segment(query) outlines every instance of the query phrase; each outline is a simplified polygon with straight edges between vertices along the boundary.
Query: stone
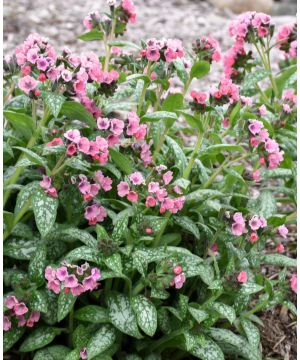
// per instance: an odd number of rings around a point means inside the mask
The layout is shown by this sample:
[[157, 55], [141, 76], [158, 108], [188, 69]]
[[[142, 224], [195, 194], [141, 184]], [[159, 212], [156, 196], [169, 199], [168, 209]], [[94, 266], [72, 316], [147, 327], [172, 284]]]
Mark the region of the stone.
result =
[[271, 13], [272, 8], [273, 4], [273, 0], [253, 0], [249, 1], [245, 0], [210, 0], [211, 3], [219, 9], [221, 10], [230, 9], [232, 12], [237, 14], [242, 13], [248, 11], [254, 11], [267, 13]]

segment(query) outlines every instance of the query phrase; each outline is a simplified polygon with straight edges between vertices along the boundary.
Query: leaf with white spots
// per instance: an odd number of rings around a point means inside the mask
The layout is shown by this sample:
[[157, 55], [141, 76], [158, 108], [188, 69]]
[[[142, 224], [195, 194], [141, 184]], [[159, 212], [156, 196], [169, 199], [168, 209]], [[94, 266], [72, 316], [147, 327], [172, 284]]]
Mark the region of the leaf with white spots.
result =
[[212, 304], [212, 309], [216, 311], [223, 317], [227, 318], [231, 324], [235, 321], [236, 317], [235, 311], [231, 306], [218, 302], [216, 302]]
[[109, 311], [109, 317], [112, 324], [118, 329], [122, 332], [126, 334], [134, 337], [140, 339], [141, 335], [138, 329], [137, 322], [135, 315], [133, 311], [128, 297], [125, 295], [117, 293], [109, 295], [107, 303]]
[[243, 317], [240, 318], [242, 319], [240, 319], [242, 327], [247, 337], [250, 344], [251, 345], [255, 348], [258, 348], [260, 343], [260, 333], [258, 328], [249, 320]]
[[181, 176], [183, 172], [187, 165], [187, 160], [183, 151], [181, 147], [175, 140], [168, 136], [166, 136], [166, 141], [174, 158], [174, 162], [176, 166], [180, 171]]
[[189, 309], [189, 312], [192, 316], [199, 324], [203, 321], [209, 317], [209, 314], [205, 311], [199, 308], [198, 309], [199, 305], [197, 304], [189, 304], [188, 311]]
[[91, 234], [86, 231], [75, 228], [68, 228], [61, 231], [62, 234], [64, 234], [68, 235], [72, 238], [79, 240], [85, 244], [87, 246], [91, 248], [97, 248], [97, 241]]
[[45, 237], [51, 230], [55, 222], [57, 212], [58, 204], [58, 199], [49, 196], [45, 193], [43, 189], [38, 189], [34, 194], [32, 198], [32, 203], [36, 224], [40, 233], [42, 237]]
[[15, 146], [14, 148], [19, 150], [25, 153], [25, 155], [29, 160], [35, 164], [42, 166], [46, 168], [47, 168], [47, 163], [46, 159], [45, 159], [37, 154], [33, 151], [29, 149], [21, 147], [19, 147]]
[[61, 333], [62, 330], [58, 328], [41, 326], [41, 327], [36, 328], [25, 340], [22, 344], [19, 350], [22, 352], [30, 352], [41, 348], [47, 345], [52, 342], [57, 335]]
[[47, 264], [47, 248], [45, 244], [41, 243], [36, 249], [30, 261], [28, 269], [28, 273], [31, 280], [35, 282], [37, 284], [42, 284], [44, 281], [44, 271]]
[[60, 345], [56, 345], [54, 346], [47, 347], [45, 348], [37, 351], [34, 356], [33, 360], [58, 360], [65, 359], [68, 354], [70, 353], [70, 349], [65, 346]]
[[14, 215], [16, 216], [27, 202], [29, 202], [29, 206], [31, 206], [31, 199], [33, 195], [40, 187], [39, 182], [35, 181], [24, 186], [19, 192], [17, 196], [16, 205], [15, 204]]
[[45, 313], [47, 313], [48, 309], [48, 304], [47, 297], [45, 291], [46, 290], [37, 290], [37, 289], [32, 292], [30, 303], [30, 308], [33, 310]]
[[66, 293], [63, 291], [61, 291], [60, 295], [59, 293], [58, 304], [58, 310], [57, 315], [58, 321], [60, 321], [64, 319], [70, 312], [73, 308], [75, 302], [77, 298], [77, 296], [73, 296], [71, 292], [67, 293]]
[[110, 325], [106, 324], [108, 325], [102, 325], [98, 331], [92, 336], [88, 344], [87, 345], [87, 351], [88, 359], [92, 359], [96, 356], [100, 354], [110, 348], [114, 343], [116, 339], [116, 332], [114, 328]]
[[96, 305], [88, 305], [79, 309], [74, 313], [74, 317], [79, 320], [94, 323], [105, 323], [109, 322], [108, 312], [107, 309]]
[[247, 282], [241, 285], [241, 291], [240, 289], [241, 294], [246, 295], [248, 295], [256, 293], [262, 290], [263, 290], [263, 286], [257, 284], [255, 283]]
[[132, 298], [132, 307], [137, 319], [138, 324], [139, 326], [147, 335], [152, 336], [155, 334], [157, 327], [157, 313], [156, 309], [154, 305], [150, 300], [145, 297], [141, 295], [138, 295]]
[[3, 244], [3, 254], [14, 259], [21, 260], [30, 260], [36, 250], [38, 243], [36, 240], [20, 239], [11, 239]]
[[43, 91], [42, 94], [42, 96], [46, 104], [50, 110], [54, 117], [57, 117], [60, 112], [61, 108], [64, 103], [66, 99], [63, 95], [56, 93]]
[[204, 344], [198, 344], [189, 352], [194, 356], [202, 360], [224, 360], [224, 355], [220, 347], [213, 341], [209, 339], [205, 339], [205, 340]]
[[84, 261], [99, 263], [101, 260], [101, 256], [98, 250], [85, 246], [84, 246], [73, 249], [64, 257], [71, 262], [79, 260], [86, 260]]
[[112, 235], [112, 240], [117, 243], [119, 243], [121, 240], [126, 234], [128, 226], [128, 215], [124, 215], [115, 222], [117, 223], [115, 223]]
[[13, 327], [8, 331], [4, 332], [3, 337], [3, 352], [5, 352], [7, 351], [21, 338], [25, 331], [25, 328], [17, 328]]
[[80, 349], [75, 349], [73, 350], [67, 354], [67, 356], [63, 359], [66, 360], [80, 360]]
[[193, 221], [192, 219], [186, 216], [175, 216], [174, 219], [175, 224], [179, 225], [182, 228], [195, 236], [195, 238], [199, 240], [200, 238], [200, 234], [199, 230], [197, 226]]
[[123, 274], [122, 273], [123, 268], [122, 266], [122, 262], [120, 254], [116, 253], [115, 253], [104, 260], [104, 261], [108, 268], [117, 273]]

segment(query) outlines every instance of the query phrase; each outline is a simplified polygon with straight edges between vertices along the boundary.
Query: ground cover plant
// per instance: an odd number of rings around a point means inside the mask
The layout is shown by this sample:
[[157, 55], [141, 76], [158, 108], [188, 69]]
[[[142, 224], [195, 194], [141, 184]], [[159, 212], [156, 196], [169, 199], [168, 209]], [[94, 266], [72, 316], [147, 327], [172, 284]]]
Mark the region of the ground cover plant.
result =
[[[136, 44], [120, 40], [127, 27], [136, 21], [135, 7], [131, 0], [108, 0], [105, 12], [88, 14], [82, 22], [87, 31], [79, 36], [79, 40], [104, 42], [104, 54], [87, 53], [75, 54], [67, 48], [57, 53], [50, 41], [38, 34], [31, 34], [4, 62], [4, 311], [3, 317], [4, 351], [11, 359], [124, 359], [128, 360], [191, 359], [215, 360], [230, 359], [261, 359], [260, 328], [260, 312], [281, 304], [296, 317], [295, 304], [290, 300], [292, 292], [297, 292], [295, 248], [286, 255], [285, 241], [291, 224], [295, 224], [296, 194], [296, 23], [275, 29], [270, 16], [253, 12], [242, 14], [233, 21], [229, 30], [233, 46], [223, 52], [213, 36], [203, 34], [191, 44], [183, 44], [177, 39], [149, 39]], [[206, 78], [215, 62], [223, 61], [223, 73], [218, 84], [207, 85]], [[274, 276], [266, 276], [264, 269], [267, 264], [278, 268]], [[278, 68], [271, 63], [271, 53], [279, 48]]]

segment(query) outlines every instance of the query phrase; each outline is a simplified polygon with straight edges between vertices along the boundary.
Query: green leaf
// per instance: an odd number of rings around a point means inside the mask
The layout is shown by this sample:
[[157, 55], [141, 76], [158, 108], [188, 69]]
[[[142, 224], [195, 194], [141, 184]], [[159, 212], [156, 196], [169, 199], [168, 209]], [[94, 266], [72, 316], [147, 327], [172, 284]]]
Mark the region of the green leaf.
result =
[[190, 193], [186, 196], [186, 202], [187, 204], [193, 202], [202, 202], [209, 199], [214, 198], [222, 197], [223, 195], [223, 193], [217, 190], [207, 189], [200, 189]]
[[71, 292], [67, 293], [66, 293], [63, 291], [61, 291], [58, 298], [58, 312], [57, 314], [58, 322], [64, 319], [70, 312], [72, 310], [77, 298], [76, 296], [73, 296]]
[[129, 221], [128, 215], [124, 215], [118, 219], [115, 224], [114, 227], [111, 238], [114, 242], [119, 243], [126, 233], [127, 232], [128, 224], [128, 219]]
[[37, 290], [37, 289], [32, 292], [30, 304], [31, 309], [37, 311], [45, 313], [49, 312], [48, 311], [48, 303], [46, 294], [44, 290]]
[[175, 111], [183, 108], [183, 95], [179, 93], [173, 93], [175, 94], [170, 94], [164, 101], [162, 105], [162, 110], [168, 112], [173, 112]]
[[86, 246], [81, 246], [83, 247], [78, 247], [70, 251], [65, 257], [67, 259], [72, 262], [72, 261], [83, 260], [97, 263], [101, 260], [100, 259], [99, 251]]
[[140, 47], [137, 45], [131, 42], [127, 41], [110, 41], [109, 44], [110, 46], [123, 47], [127, 46], [130, 47], [134, 48], [138, 50], [140, 50]]
[[36, 164], [47, 168], [47, 164], [46, 160], [41, 157], [31, 150], [26, 148], [20, 147], [15, 146], [14, 148], [19, 150], [25, 153], [26, 157], [32, 162]]
[[87, 305], [75, 311], [74, 316], [77, 319], [81, 321], [85, 321], [93, 323], [105, 323], [109, 322], [108, 313], [107, 309], [104, 308], [96, 305]]
[[205, 339], [205, 340], [204, 344], [200, 344], [196, 345], [193, 349], [189, 351], [192, 355], [200, 359], [205, 360], [224, 360], [224, 355], [222, 351], [218, 345], [213, 341], [210, 339]]
[[281, 254], [263, 254], [260, 259], [261, 263], [266, 264], [285, 267], [297, 267], [297, 259], [294, 259]]
[[96, 29], [92, 29], [92, 30], [83, 34], [78, 37], [78, 39], [85, 41], [89, 41], [102, 40], [103, 38], [103, 32]]
[[203, 131], [203, 125], [199, 118], [197, 118], [191, 114], [188, 113], [184, 111], [179, 110], [179, 113], [184, 116], [184, 117], [187, 122], [192, 128], [197, 129], [202, 133]]
[[149, 336], [153, 337], [155, 333], [157, 328], [157, 314], [156, 309], [153, 303], [145, 297], [141, 295], [138, 295], [132, 298], [132, 307], [137, 319], [138, 324], [141, 329]]
[[47, 347], [43, 349], [37, 351], [34, 356], [33, 360], [59, 360], [66, 359], [66, 356], [70, 353], [70, 349], [65, 346], [59, 345], [55, 345], [53, 346]]
[[197, 226], [193, 221], [192, 219], [186, 216], [177, 216], [173, 218], [175, 223], [176, 224], [183, 228], [185, 230], [194, 235], [196, 239], [200, 240], [200, 234], [199, 230]]
[[32, 135], [35, 125], [33, 120], [32, 117], [27, 115], [23, 113], [11, 111], [4, 111], [4, 116], [15, 130], [17, 131], [20, 136], [26, 138], [24, 139], [29, 140]]
[[72, 238], [79, 240], [85, 244], [87, 246], [91, 248], [97, 249], [98, 242], [97, 241], [91, 234], [86, 231], [75, 228], [68, 228], [61, 231], [62, 234], [68, 235]]
[[122, 274], [123, 267], [122, 266], [122, 262], [120, 254], [116, 253], [115, 253], [104, 260], [104, 261], [108, 268], [117, 273]]
[[[285, 85], [293, 74], [297, 71], [297, 66], [296, 64], [288, 67], [283, 71], [281, 73], [278, 77], [275, 78], [275, 82], [277, 86], [277, 88], [279, 92], [279, 98], [280, 98], [285, 87]], [[272, 86], [265, 91], [266, 96], [269, 97], [271, 96], [272, 90]]]
[[116, 294], [109, 294], [107, 303], [109, 311], [109, 317], [112, 324], [118, 329], [122, 332], [128, 335], [132, 336], [136, 338], [141, 338], [141, 334], [139, 332], [135, 315], [131, 307], [129, 299], [126, 295], [120, 294], [114, 293]]
[[232, 325], [236, 318], [235, 310], [232, 307], [222, 303], [218, 302], [214, 302], [212, 305], [212, 309], [216, 311], [222, 316], [228, 319]]
[[183, 151], [181, 147], [175, 140], [168, 136], [166, 136], [166, 141], [175, 160], [175, 164], [178, 168], [180, 170], [180, 174], [181, 176], [183, 172], [187, 165], [187, 160]]
[[251, 345], [255, 348], [258, 348], [260, 344], [260, 333], [258, 328], [249, 320], [243, 317], [240, 318], [240, 319], [242, 327], [247, 337], [250, 344]]
[[256, 293], [262, 290], [263, 290], [263, 286], [261, 286], [255, 283], [247, 282], [243, 284], [242, 284], [240, 292], [244, 295], [248, 295]]
[[200, 156], [201, 158], [206, 157], [214, 156], [219, 154], [223, 151], [230, 152], [235, 152], [244, 153], [245, 151], [243, 147], [239, 145], [225, 144], [215, 144], [217, 145], [213, 145], [209, 146], [201, 151]]
[[240, 115], [241, 103], [242, 102], [238, 101], [231, 112], [229, 120], [230, 126], [230, 128], [233, 128], [235, 126], [239, 116]]
[[8, 331], [4, 332], [3, 337], [3, 351], [4, 353], [8, 351], [23, 335], [25, 331], [25, 328], [19, 328], [13, 327]]
[[97, 241], [106, 240], [110, 239], [109, 238], [109, 236], [107, 232], [104, 227], [98, 224], [96, 225]]
[[51, 230], [55, 222], [57, 212], [58, 204], [58, 199], [49, 196], [45, 193], [43, 189], [38, 189], [34, 194], [32, 198], [32, 203], [35, 220], [38, 229], [42, 237], [45, 237]]
[[113, 161], [117, 166], [118, 168], [128, 175], [134, 172], [134, 168], [132, 162], [127, 158], [129, 157], [125, 156], [119, 152], [112, 148], [110, 148], [109, 151], [110, 156]]
[[188, 310], [192, 316], [199, 324], [210, 316], [209, 315], [206, 311], [200, 309], [198, 304], [189, 304]]
[[42, 96], [46, 104], [50, 110], [52, 115], [55, 117], [56, 117], [59, 115], [61, 108], [64, 103], [66, 99], [63, 95], [57, 93], [42, 91]]
[[270, 75], [271, 74], [269, 70], [261, 69], [262, 70], [254, 69], [256, 70], [247, 74], [246, 75], [244, 79], [241, 91], [242, 95], [249, 96], [255, 95], [258, 91], [256, 86], [258, 82], [264, 79]]
[[150, 113], [146, 113], [141, 119], [141, 123], [150, 122], [156, 122], [161, 120], [168, 121], [166, 120], [176, 121], [177, 119], [178, 118], [176, 113], [175, 112], [165, 111], [155, 111], [157, 112]]
[[106, 350], [113, 345], [116, 339], [116, 333], [114, 328], [110, 325], [102, 325], [98, 331], [92, 336], [88, 344], [87, 345], [87, 349], [88, 359], [92, 359]]
[[43, 244], [39, 244], [35, 252], [30, 261], [28, 269], [28, 273], [31, 280], [40, 285], [44, 282], [44, 271], [46, 266], [47, 260], [47, 249], [46, 245], [42, 243]]
[[172, 64], [175, 66], [177, 73], [177, 74], [181, 81], [185, 84], [187, 82], [188, 78], [188, 74], [186, 70], [183, 62], [182, 59], [178, 58], [174, 60], [173, 60]]
[[36, 350], [45, 346], [52, 342], [55, 337], [59, 334], [60, 334], [62, 330], [58, 328], [41, 326], [41, 327], [36, 328], [25, 340], [22, 344], [20, 348], [21, 353], [22, 352], [30, 352]]
[[203, 77], [208, 74], [210, 70], [210, 66], [209, 62], [201, 60], [193, 64], [190, 73], [190, 79], [195, 78], [199, 79]]
[[248, 202], [247, 207], [251, 210], [252, 210], [254, 214], [265, 217], [267, 219], [273, 215], [277, 213], [277, 208], [276, 201], [272, 192], [268, 191], [264, 191], [255, 199], [251, 198]]
[[64, 359], [65, 360], [80, 360], [80, 349], [75, 349], [70, 352], [69, 353]]
[[6, 256], [19, 260], [30, 260], [36, 250], [37, 246], [37, 241], [35, 240], [29, 241], [31, 240], [25, 239], [9, 239], [11, 240], [5, 242], [3, 246], [3, 255]]
[[93, 116], [86, 109], [83, 105], [78, 102], [72, 101], [67, 101], [62, 105], [60, 113], [61, 115], [65, 115], [68, 119], [73, 120], [79, 120], [87, 123], [90, 127], [92, 129], [96, 128], [96, 122]]

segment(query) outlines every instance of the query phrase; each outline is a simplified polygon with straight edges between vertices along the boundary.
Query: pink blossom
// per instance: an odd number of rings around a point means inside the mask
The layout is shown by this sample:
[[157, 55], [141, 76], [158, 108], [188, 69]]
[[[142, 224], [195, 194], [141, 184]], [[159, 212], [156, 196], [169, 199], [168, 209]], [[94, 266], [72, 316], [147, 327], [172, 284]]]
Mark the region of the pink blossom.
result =
[[46, 71], [49, 65], [46, 59], [44, 58], [39, 58], [37, 61], [37, 68], [42, 71]]
[[117, 135], [111, 134], [107, 137], [107, 142], [109, 147], [111, 147], [119, 143], [119, 137]]
[[247, 275], [248, 274], [244, 271], [242, 271], [238, 274], [237, 279], [237, 281], [240, 283], [246, 283], [248, 278]]
[[112, 189], [112, 179], [109, 177], [104, 176], [100, 170], [95, 172], [95, 175], [102, 189], [106, 192]]
[[103, 118], [99, 117], [97, 120], [97, 126], [99, 130], [107, 130], [109, 128], [110, 124], [110, 122], [108, 118]]
[[168, 196], [167, 190], [163, 188], [164, 189], [160, 189], [155, 192], [155, 194], [157, 198], [158, 201], [161, 202], [165, 199], [164, 198]]
[[276, 247], [277, 254], [278, 253], [283, 253], [285, 249], [284, 248], [283, 244], [281, 243], [279, 243]]
[[76, 145], [74, 144], [69, 144], [67, 148], [67, 155], [69, 156], [73, 156], [76, 152], [77, 148], [76, 150]]
[[117, 56], [121, 55], [121, 49], [119, 47], [113, 46], [112, 45], [111, 51], [112, 55]]
[[124, 196], [128, 195], [128, 194], [130, 190], [130, 188], [127, 182], [122, 181], [122, 182], [119, 183], [117, 187], [118, 193], [118, 194], [120, 197], [124, 197]]
[[78, 150], [86, 154], [88, 154], [90, 147], [90, 143], [89, 139], [85, 137], [81, 137], [79, 141], [77, 147], [78, 145]]
[[232, 224], [231, 229], [233, 235], [237, 236], [241, 236], [246, 230], [245, 224], [240, 223], [236, 223], [236, 222]]
[[291, 113], [292, 111], [289, 105], [287, 104], [283, 104], [283, 111], [286, 113]]
[[251, 106], [253, 101], [252, 102], [252, 98], [250, 97], [242, 96], [240, 97], [242, 102], [242, 103], [248, 106]]
[[129, 176], [130, 181], [135, 185], [139, 185], [143, 184], [145, 180], [144, 179], [143, 175], [139, 172], [135, 172], [130, 175]]
[[288, 228], [284, 225], [282, 225], [278, 227], [278, 231], [279, 235], [286, 239], [289, 232]]
[[147, 196], [145, 204], [147, 207], [154, 207], [156, 205], [156, 201], [154, 197], [151, 196]]
[[297, 294], [297, 276], [296, 274], [292, 274], [291, 278], [290, 279], [290, 286], [293, 292]]
[[159, 60], [160, 58], [160, 53], [158, 48], [156, 47], [148, 47], [146, 50], [146, 57], [149, 61], [153, 61], [155, 62]]
[[14, 306], [14, 310], [16, 315], [23, 315], [28, 312], [28, 309], [24, 302], [20, 302], [22, 303], [19, 303]]
[[173, 191], [177, 194], [182, 194], [182, 190], [181, 189], [178, 185], [176, 185], [173, 187]]
[[127, 196], [128, 201], [135, 203], [138, 202], [138, 196], [137, 192], [133, 191], [129, 191], [128, 195]]
[[248, 127], [250, 132], [254, 135], [258, 134], [263, 127], [263, 123], [261, 121], [255, 120], [250, 120], [250, 125]]
[[255, 215], [249, 220], [249, 225], [252, 230], [258, 230], [261, 226], [261, 222], [259, 216]]
[[46, 190], [50, 189], [52, 185], [52, 180], [49, 176], [43, 175], [43, 180], [39, 183], [42, 188]]
[[150, 182], [148, 185], [148, 192], [153, 193], [154, 193], [160, 189], [160, 187], [158, 182]]
[[278, 152], [275, 152], [268, 155], [269, 166], [268, 167], [269, 169], [273, 169], [277, 168], [281, 161], [283, 161], [283, 158], [284, 152], [282, 151]]
[[173, 177], [173, 172], [171, 171], [166, 172], [165, 175], [164, 173], [162, 177], [165, 184], [166, 185], [167, 185], [172, 181]]
[[29, 319], [34, 322], [38, 322], [40, 318], [40, 312], [38, 311], [32, 311], [30, 315]]
[[18, 84], [19, 88], [27, 94], [28, 94], [37, 87], [38, 83], [34, 78], [28, 75], [20, 79]]
[[193, 90], [192, 92], [191, 90], [190, 96], [199, 104], [205, 104], [207, 97], [207, 93], [203, 92], [197, 92]]
[[261, 181], [260, 172], [260, 170], [258, 169], [254, 171], [252, 175], [254, 181], [257, 182]]
[[59, 281], [64, 281], [67, 276], [68, 276], [68, 272], [66, 267], [64, 266], [59, 268], [56, 271], [56, 276]]
[[73, 288], [77, 286], [78, 284], [78, 280], [74, 274], [70, 274], [72, 275], [67, 275], [64, 280], [64, 286], [68, 288]]
[[68, 130], [68, 131], [64, 133], [64, 137], [69, 140], [77, 144], [78, 144], [81, 138], [81, 135], [79, 130], [77, 129], [72, 129]]
[[252, 244], [258, 241], [258, 236], [256, 232], [251, 232], [250, 237], [250, 241]]
[[238, 212], [233, 215], [233, 219], [236, 223], [244, 225], [245, 223], [245, 221], [243, 217], [242, 213]]
[[255, 137], [251, 137], [250, 140], [250, 145], [255, 148], [256, 147], [259, 145], [259, 140]]
[[13, 309], [15, 305], [19, 303], [18, 299], [15, 296], [11, 295], [7, 297], [4, 302], [7, 308], [9, 309]]
[[56, 189], [57, 188], [51, 187], [45, 191], [46, 194], [54, 198], [57, 198], [58, 196], [58, 194]]
[[36, 64], [37, 60], [39, 59], [38, 50], [39, 49], [34, 48], [30, 49], [27, 53], [27, 61], [28, 61], [33, 64]]
[[260, 224], [261, 222], [260, 227], [262, 228], [266, 228], [267, 226], [267, 220], [262, 216], [260, 216]]
[[104, 220], [107, 215], [107, 213], [104, 207], [98, 205], [98, 204], [94, 204], [86, 208], [85, 214], [85, 218], [89, 221], [89, 225], [96, 225], [97, 222], [101, 222], [104, 221]]
[[84, 291], [85, 293], [85, 289], [83, 285], [82, 284], [78, 284], [78, 285], [72, 288], [71, 287], [71, 292], [73, 296], [78, 296], [82, 294]]
[[101, 278], [101, 274], [99, 269], [97, 268], [92, 268], [91, 271], [91, 275], [95, 281], [99, 280]]
[[258, 36], [261, 37], [265, 37], [269, 34], [269, 30], [265, 27], [259, 27], [258, 32]]
[[181, 274], [183, 270], [181, 266], [179, 265], [178, 265], [173, 268], [173, 272], [176, 276], [177, 275]]
[[80, 358], [83, 359], [87, 359], [88, 354], [87, 353], [87, 348], [82, 348], [80, 351]]
[[265, 116], [267, 113], [267, 109], [265, 105], [261, 105], [258, 110], [259, 110], [260, 116]]
[[45, 270], [45, 278], [49, 281], [51, 281], [55, 279], [56, 277], [56, 270], [49, 266], [47, 266]]
[[269, 153], [278, 153], [279, 151], [279, 147], [278, 143], [274, 140], [272, 139], [268, 139], [265, 144], [265, 150]]
[[185, 274], [183, 273], [180, 274], [174, 277], [174, 281], [173, 279], [175, 286], [175, 288], [178, 289], [182, 288], [184, 283], [185, 283], [186, 279]]
[[268, 130], [264, 128], [265, 129], [262, 129], [259, 133], [259, 137], [261, 141], [267, 141], [269, 138], [269, 134]]
[[94, 290], [97, 286], [97, 282], [94, 280], [93, 276], [89, 276], [84, 279], [82, 285], [83, 283], [84, 290], [86, 291], [90, 290], [90, 291]]
[[12, 324], [8, 317], [4, 315], [3, 316], [3, 330], [5, 331], [9, 331], [11, 328]]

